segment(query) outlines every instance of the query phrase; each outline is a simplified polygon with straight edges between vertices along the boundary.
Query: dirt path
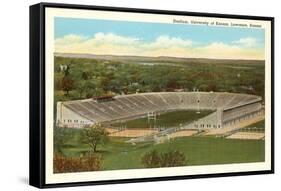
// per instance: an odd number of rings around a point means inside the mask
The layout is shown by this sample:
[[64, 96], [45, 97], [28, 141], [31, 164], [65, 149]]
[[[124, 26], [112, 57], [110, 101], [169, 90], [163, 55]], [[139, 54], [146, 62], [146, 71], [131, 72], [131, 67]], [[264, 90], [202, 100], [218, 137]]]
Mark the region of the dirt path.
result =
[[110, 134], [109, 135], [109, 136], [116, 137], [138, 137], [150, 135], [159, 131], [155, 130], [145, 129], [125, 129], [127, 130], [117, 131], [119, 132], [114, 132]]
[[256, 140], [263, 139], [265, 136], [265, 134], [263, 133], [245, 132], [239, 132], [235, 133], [225, 138], [230, 139], [239, 139], [252, 140]]

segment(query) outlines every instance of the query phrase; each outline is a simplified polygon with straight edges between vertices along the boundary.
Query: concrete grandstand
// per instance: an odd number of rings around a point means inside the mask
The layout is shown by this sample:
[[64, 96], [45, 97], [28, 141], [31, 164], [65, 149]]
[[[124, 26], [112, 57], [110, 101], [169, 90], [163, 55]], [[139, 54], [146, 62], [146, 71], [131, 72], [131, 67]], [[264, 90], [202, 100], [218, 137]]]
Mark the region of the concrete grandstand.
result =
[[[200, 110], [213, 110], [212, 113], [200, 119], [185, 125], [180, 129], [218, 129], [229, 128], [249, 120], [254, 119], [263, 115], [262, 98], [255, 95], [232, 93], [220, 92], [153, 92], [149, 93], [142, 93], [116, 96], [104, 99], [88, 99], [71, 101], [59, 102], [57, 104], [57, 109], [56, 124], [60, 127], [79, 128], [96, 123], [109, 124], [121, 120], [125, 121], [128, 120], [151, 115], [156, 112], [169, 112], [179, 110], [194, 110], [200, 112]], [[168, 132], [174, 132], [174, 128], [165, 130]]]

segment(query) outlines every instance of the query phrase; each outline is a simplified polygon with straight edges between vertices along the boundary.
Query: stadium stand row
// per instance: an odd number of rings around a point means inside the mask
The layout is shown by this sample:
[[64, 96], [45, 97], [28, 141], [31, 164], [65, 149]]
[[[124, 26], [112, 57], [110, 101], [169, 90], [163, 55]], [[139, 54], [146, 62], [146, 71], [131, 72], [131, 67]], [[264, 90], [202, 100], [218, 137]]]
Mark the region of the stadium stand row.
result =
[[[213, 118], [209, 117], [208, 116], [201, 120], [205, 124], [203, 127], [213, 128], [216, 122], [216, 128], [242, 117], [251, 117], [251, 116], [259, 113], [262, 108], [261, 97], [253, 95], [221, 92], [152, 92], [150, 93], [142, 93], [126, 95], [121, 95], [100, 100], [94, 99], [90, 99], [70, 101], [60, 102], [57, 103], [57, 111], [56, 122], [57, 126], [64, 127], [81, 128], [87, 124], [100, 123], [108, 123], [120, 120], [126, 120], [146, 115], [149, 113], [164, 111], [188, 109], [189, 110], [215, 110], [216, 114], [212, 113]], [[213, 123], [208, 125], [208, 120]]]

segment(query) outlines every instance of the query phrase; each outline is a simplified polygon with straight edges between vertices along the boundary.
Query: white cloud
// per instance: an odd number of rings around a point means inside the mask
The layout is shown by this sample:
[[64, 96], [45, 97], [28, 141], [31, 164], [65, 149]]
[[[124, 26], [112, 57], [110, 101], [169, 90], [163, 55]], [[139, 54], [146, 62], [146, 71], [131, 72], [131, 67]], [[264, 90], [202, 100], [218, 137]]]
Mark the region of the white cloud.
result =
[[232, 59], [264, 59], [264, 54], [263, 49], [256, 49], [252, 46], [257, 42], [251, 38], [244, 38], [229, 44], [218, 42], [214, 42], [210, 44], [198, 46], [193, 46], [194, 42], [191, 40], [163, 35], [150, 42], [144, 41], [138, 38], [122, 36], [111, 33], [97, 33], [91, 37], [87, 37], [71, 34], [55, 40], [55, 52], [76, 53], [101, 54], [126, 55], [149, 56], [167, 56], [182, 57], [205, 58]]
[[234, 44], [236, 44], [248, 47], [253, 47], [257, 45], [257, 40], [256, 38], [248, 37], [246, 38], [242, 38], [236, 41], [233, 41]]
[[233, 45], [219, 42], [215, 42], [205, 46], [196, 48], [196, 51], [200, 52], [200, 56], [206, 58], [225, 59], [264, 59], [264, 53], [262, 49], [257, 49], [242, 47], [237, 45]]
[[70, 35], [67, 35], [61, 38], [59, 38], [55, 40], [55, 44], [56, 46], [65, 45], [69, 45], [73, 44], [80, 43], [84, 40], [85, 40], [86, 37], [81, 36], [73, 34], [68, 34]]
[[103, 44], [108, 43], [124, 45], [129, 45], [136, 44], [139, 40], [138, 38], [126, 37], [121, 36], [113, 34], [114, 33], [103, 34], [105, 33], [96, 33], [92, 39], [90, 39], [91, 42], [95, 44]]
[[150, 45], [150, 48], [163, 48], [180, 47], [190, 47], [192, 45], [192, 41], [190, 40], [184, 40], [180, 38], [165, 36], [167, 35], [162, 35], [164, 36], [159, 36], [154, 42], [150, 43], [147, 44], [148, 48]]

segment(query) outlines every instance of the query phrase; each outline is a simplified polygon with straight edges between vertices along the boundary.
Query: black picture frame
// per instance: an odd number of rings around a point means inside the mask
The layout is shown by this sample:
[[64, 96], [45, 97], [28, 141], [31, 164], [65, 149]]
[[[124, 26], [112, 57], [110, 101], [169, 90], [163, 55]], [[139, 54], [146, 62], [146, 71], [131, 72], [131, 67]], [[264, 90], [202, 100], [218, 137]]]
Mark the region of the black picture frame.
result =
[[[29, 147], [30, 151], [29, 156], [29, 184], [39, 188], [47, 188], [73, 186], [95, 185], [138, 182], [157, 181], [161, 181], [198, 178], [218, 177], [250, 175], [267, 174], [274, 173], [274, 17], [268, 17], [242, 15], [219, 14], [209, 13], [201, 13], [163, 10], [141, 9], [129, 8], [94, 6], [67, 4], [47, 3], [41, 3], [30, 6], [30, 78], [30, 95], [29, 99], [30, 105], [30, 130]], [[51, 184], [46, 184], [45, 181], [45, 124], [45, 79], [46, 79], [45, 72], [45, 8], [60, 8], [69, 9], [92, 10], [112, 11], [127, 12], [142, 13], [165, 14], [176, 15], [197, 16], [242, 19], [271, 21], [271, 169], [245, 172], [232, 172], [212, 174], [195, 175], [173, 176], [146, 178], [98, 181], [80, 182], [75, 182]]]

